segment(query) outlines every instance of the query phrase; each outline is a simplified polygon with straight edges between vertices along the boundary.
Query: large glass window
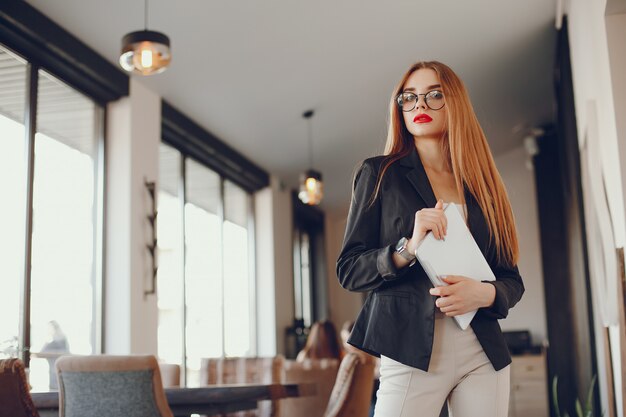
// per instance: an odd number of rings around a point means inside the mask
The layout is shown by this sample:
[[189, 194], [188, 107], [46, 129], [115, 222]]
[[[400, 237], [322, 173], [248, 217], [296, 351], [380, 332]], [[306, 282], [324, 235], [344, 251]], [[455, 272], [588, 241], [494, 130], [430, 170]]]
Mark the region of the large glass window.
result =
[[[96, 319], [100, 303], [96, 298], [100, 273], [97, 260], [101, 227], [98, 221], [102, 200], [98, 178], [102, 170], [103, 108], [90, 99], [44, 70], [19, 58], [0, 46], [0, 185], [7, 198], [3, 199], [0, 221], [0, 251], [2, 255], [0, 283], [4, 297], [0, 307], [0, 355], [22, 356], [29, 367], [29, 381], [34, 390], [58, 389], [53, 362], [64, 353], [89, 354], [99, 351], [99, 326]], [[27, 194], [32, 189], [32, 200]]]
[[90, 354], [94, 352], [94, 283], [95, 199], [98, 140], [96, 136], [96, 107], [95, 103], [44, 71], [39, 71], [37, 118], [37, 132], [35, 138], [35, 167], [34, 171], [31, 294], [31, 350], [43, 358], [31, 360], [30, 380], [33, 385], [57, 388], [53, 369], [47, 369], [53, 365], [56, 356], [70, 351], [76, 354]]
[[183, 278], [183, 217], [179, 195], [181, 191], [181, 173], [182, 159], [180, 154], [174, 149], [164, 145], [159, 148], [159, 179], [157, 228], [158, 244], [158, 265], [157, 282], [158, 304], [158, 354], [160, 359], [168, 363], [182, 365], [183, 361], [184, 336], [183, 327], [184, 323]]
[[0, 286], [3, 296], [0, 305], [0, 357], [18, 356], [20, 310], [20, 289], [23, 273], [25, 203], [26, 199], [26, 171], [24, 114], [26, 95], [26, 87], [27, 63], [0, 46], [0, 189], [3, 197], [0, 206]]
[[212, 170], [192, 159], [184, 157], [174, 149], [162, 143], [160, 155], [159, 214], [158, 224], [159, 256], [158, 302], [159, 306], [159, 357], [171, 363], [184, 363], [187, 386], [198, 385], [201, 358], [231, 356], [250, 356], [255, 354], [254, 290], [253, 261], [253, 237], [251, 231], [251, 196], [235, 184], [225, 180]]
[[220, 176], [192, 160], [187, 160], [186, 166], [185, 239], [186, 249], [185, 266], [187, 318], [186, 322], [188, 382], [198, 381], [199, 376], [201, 357], [214, 357], [222, 355], [223, 345], [222, 283], [220, 197]]
[[254, 293], [254, 282], [252, 273], [251, 256], [255, 248], [249, 244], [252, 240], [249, 226], [251, 222], [250, 217], [250, 195], [231, 181], [224, 181], [224, 218], [223, 231], [224, 275], [224, 351], [227, 356], [250, 356], [256, 350], [253, 343], [255, 339], [254, 334], [255, 325], [254, 320], [255, 305], [251, 301], [255, 300]]

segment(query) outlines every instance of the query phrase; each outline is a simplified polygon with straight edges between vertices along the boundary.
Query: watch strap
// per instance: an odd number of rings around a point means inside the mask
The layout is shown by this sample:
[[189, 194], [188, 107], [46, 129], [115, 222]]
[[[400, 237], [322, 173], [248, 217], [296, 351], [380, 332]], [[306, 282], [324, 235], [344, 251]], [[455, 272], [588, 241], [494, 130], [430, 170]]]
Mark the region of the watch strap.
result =
[[413, 261], [416, 259], [414, 255], [407, 250], [407, 246], [408, 240], [406, 237], [402, 237], [404, 238], [401, 238], [396, 247], [396, 252], [401, 256], [408, 261]]

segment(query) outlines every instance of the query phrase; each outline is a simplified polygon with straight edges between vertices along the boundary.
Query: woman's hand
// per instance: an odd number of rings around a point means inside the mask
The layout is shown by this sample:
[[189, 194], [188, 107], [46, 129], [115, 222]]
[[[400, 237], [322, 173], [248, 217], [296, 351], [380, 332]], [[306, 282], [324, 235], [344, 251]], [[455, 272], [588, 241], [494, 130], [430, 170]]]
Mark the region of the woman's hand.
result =
[[447, 219], [443, 210], [443, 200], [440, 199], [434, 208], [425, 208], [420, 210], [415, 213], [415, 219], [413, 233], [407, 244], [407, 249], [414, 255], [416, 248], [430, 230], [432, 230], [434, 237], [439, 240], [445, 237], [447, 233]]
[[488, 283], [477, 281], [473, 279], [461, 276], [449, 275], [441, 279], [450, 285], [442, 286], [430, 289], [430, 294], [439, 296], [435, 303], [438, 308], [449, 317], [463, 314], [477, 309], [483, 307], [488, 307], [492, 305], [495, 299], [496, 292], [494, 286]]

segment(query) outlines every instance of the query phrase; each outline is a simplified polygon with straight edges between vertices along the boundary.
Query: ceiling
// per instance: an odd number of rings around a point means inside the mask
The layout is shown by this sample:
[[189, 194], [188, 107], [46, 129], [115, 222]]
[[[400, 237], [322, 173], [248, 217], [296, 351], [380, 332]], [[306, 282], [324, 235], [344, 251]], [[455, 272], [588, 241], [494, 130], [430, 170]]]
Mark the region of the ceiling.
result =
[[[382, 153], [386, 131], [387, 108], [391, 91], [403, 72], [416, 60], [439, 60], [451, 66], [465, 82], [478, 116], [496, 156], [520, 145], [529, 128], [553, 121], [552, 71], [556, 45], [555, 21], [556, 3], [543, 0], [511, 1], [476, 0], [404, 1], [324, 0], [313, 2], [290, 0], [257, 1], [149, 0], [149, 29], [165, 32], [172, 40], [173, 64], [165, 73], [139, 80], [209, 131], [293, 188], [297, 187], [298, 174], [308, 166], [307, 125], [301, 114], [309, 108], [316, 110], [312, 122], [314, 167], [324, 173], [326, 197], [321, 207], [328, 212], [345, 212], [349, 201], [352, 174], [361, 159]], [[31, 4], [111, 61], [116, 64], [123, 34], [143, 28], [143, 0], [27, 0]]]

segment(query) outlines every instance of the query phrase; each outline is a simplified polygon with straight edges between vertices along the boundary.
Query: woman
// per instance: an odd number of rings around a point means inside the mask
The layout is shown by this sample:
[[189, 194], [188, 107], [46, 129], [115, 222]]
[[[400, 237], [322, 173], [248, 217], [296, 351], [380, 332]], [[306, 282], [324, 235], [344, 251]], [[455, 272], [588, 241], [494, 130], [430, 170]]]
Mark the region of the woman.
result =
[[49, 390], [59, 390], [55, 365], [57, 359], [62, 355], [69, 352], [69, 344], [65, 334], [57, 321], [53, 320], [48, 322], [49, 339], [42, 347], [39, 353], [33, 355], [47, 360], [49, 368]]
[[326, 358], [341, 359], [343, 356], [343, 352], [339, 344], [336, 329], [330, 320], [315, 322], [312, 326], [305, 345], [303, 349], [298, 354], [296, 360], [299, 362], [309, 359], [319, 359]]
[[[349, 340], [352, 345], [381, 358], [380, 384], [375, 417], [407, 416], [436, 417], [446, 401], [453, 417], [507, 417], [511, 358], [498, 323], [521, 298], [524, 288], [517, 266], [519, 249], [513, 215], [505, 189], [463, 83], [448, 66], [435, 62], [417, 62], [405, 73], [392, 94], [387, 142], [384, 155], [366, 159], [356, 173], [343, 247], [337, 263], [337, 273], [342, 287], [352, 291], [371, 291], [357, 319]], [[436, 239], [445, 239], [447, 223], [443, 209], [445, 203], [458, 204], [477, 243], [494, 273], [496, 281], [480, 281], [460, 276], [445, 276], [446, 286], [434, 288], [415, 256], [416, 245], [431, 231]], [[463, 332], [452, 318], [473, 310], [478, 310], [469, 327]]]

